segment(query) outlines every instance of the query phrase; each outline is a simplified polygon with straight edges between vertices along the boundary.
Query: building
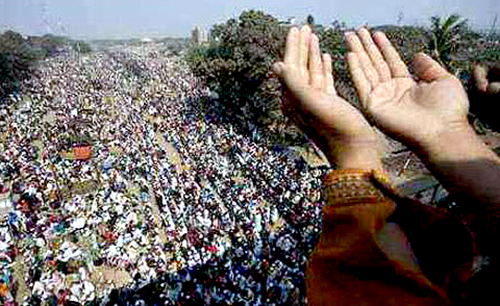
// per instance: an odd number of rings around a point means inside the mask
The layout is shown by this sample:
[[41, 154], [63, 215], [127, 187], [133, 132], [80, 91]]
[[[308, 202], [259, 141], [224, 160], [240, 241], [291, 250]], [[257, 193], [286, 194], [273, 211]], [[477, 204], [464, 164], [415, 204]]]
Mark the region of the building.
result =
[[195, 43], [196, 44], [200, 44], [204, 43], [208, 41], [208, 36], [207, 31], [200, 27], [200, 26], [197, 25], [192, 29], [191, 34], [191, 42]]

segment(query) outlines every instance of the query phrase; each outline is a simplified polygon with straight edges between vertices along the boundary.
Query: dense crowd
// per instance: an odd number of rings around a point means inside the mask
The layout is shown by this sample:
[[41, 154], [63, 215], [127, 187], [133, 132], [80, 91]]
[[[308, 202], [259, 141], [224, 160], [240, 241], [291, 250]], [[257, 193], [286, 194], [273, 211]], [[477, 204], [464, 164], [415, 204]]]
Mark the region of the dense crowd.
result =
[[[271, 148], [262, 141], [237, 133], [230, 124], [221, 122], [215, 112], [200, 109], [201, 101], [210, 97], [210, 91], [195, 78], [180, 58], [166, 54], [154, 44], [140, 46], [120, 46], [82, 57], [62, 56], [45, 61], [24, 86], [23, 92], [3, 105], [0, 114], [2, 135], [0, 153], [1, 186], [0, 213], [0, 298], [3, 304], [61, 305], [114, 304], [145, 305], [301, 305], [305, 303], [304, 276], [306, 261], [318, 238], [321, 227], [321, 202], [320, 189], [322, 170], [312, 168], [284, 148]], [[91, 149], [91, 156], [81, 156], [82, 148]]]

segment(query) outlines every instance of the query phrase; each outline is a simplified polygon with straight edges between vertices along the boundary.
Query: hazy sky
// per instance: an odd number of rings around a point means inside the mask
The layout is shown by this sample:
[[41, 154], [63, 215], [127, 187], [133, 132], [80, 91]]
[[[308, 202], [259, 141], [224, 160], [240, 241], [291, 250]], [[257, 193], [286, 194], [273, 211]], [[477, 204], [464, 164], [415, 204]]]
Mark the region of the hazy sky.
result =
[[472, 25], [482, 28], [490, 28], [496, 15], [498, 15], [497, 29], [500, 28], [500, 0], [352, 0], [346, 1], [318, 0], [314, 1], [298, 0], [281, 1], [275, 0], [258, 0], [254, 1], [240, 0], [142, 0], [0, 0], [0, 30], [11, 29], [27, 34], [44, 34], [50, 29], [52, 33], [66, 35], [77, 38], [122, 38], [150, 36], [154, 37], [163, 36], [187, 37], [193, 25], [198, 24], [208, 28], [212, 24], [225, 21], [228, 17], [237, 17], [242, 10], [255, 8], [263, 10], [279, 18], [296, 17], [300, 22], [309, 14], [313, 15], [318, 23], [327, 24], [336, 19], [347, 22], [348, 26], [368, 23], [373, 25], [397, 23], [398, 15], [402, 14], [402, 23], [425, 25], [431, 15], [445, 15], [456, 12], [469, 19]]

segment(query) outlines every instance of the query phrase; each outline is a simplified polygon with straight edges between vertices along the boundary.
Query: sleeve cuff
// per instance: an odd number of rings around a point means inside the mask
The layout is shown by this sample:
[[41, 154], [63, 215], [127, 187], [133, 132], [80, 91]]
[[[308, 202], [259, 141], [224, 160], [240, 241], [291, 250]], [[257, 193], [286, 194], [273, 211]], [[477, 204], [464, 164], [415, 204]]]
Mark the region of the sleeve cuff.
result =
[[396, 194], [398, 193], [389, 175], [385, 170], [375, 170], [342, 169], [344, 170], [331, 170], [323, 179], [323, 189], [325, 202], [325, 206], [341, 206], [361, 204], [376, 203], [391, 200], [386, 196], [385, 192]]

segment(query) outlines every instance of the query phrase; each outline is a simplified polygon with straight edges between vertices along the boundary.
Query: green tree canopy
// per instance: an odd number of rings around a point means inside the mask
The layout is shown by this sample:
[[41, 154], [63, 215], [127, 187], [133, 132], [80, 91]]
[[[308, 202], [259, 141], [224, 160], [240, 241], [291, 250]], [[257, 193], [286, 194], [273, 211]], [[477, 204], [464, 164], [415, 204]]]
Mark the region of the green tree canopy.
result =
[[272, 16], [260, 11], [249, 10], [242, 13], [238, 19], [229, 19], [226, 23], [214, 25], [211, 34], [211, 43], [207, 46], [193, 48], [189, 54], [189, 62], [195, 74], [203, 77], [211, 89], [217, 92], [223, 105], [226, 109], [228, 117], [236, 117], [239, 124], [246, 128], [252, 125], [263, 123], [277, 107], [277, 99], [276, 80], [270, 82], [269, 73], [271, 64], [281, 58], [284, 47], [284, 43], [288, 27], [279, 24], [278, 20]]

